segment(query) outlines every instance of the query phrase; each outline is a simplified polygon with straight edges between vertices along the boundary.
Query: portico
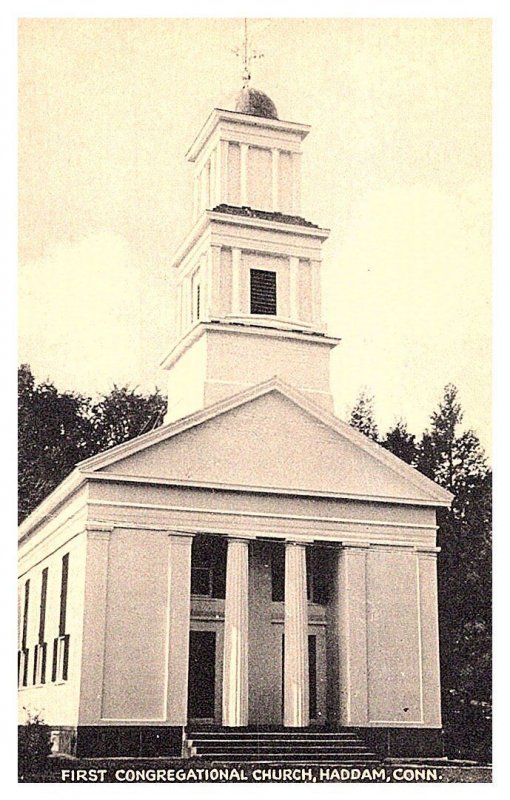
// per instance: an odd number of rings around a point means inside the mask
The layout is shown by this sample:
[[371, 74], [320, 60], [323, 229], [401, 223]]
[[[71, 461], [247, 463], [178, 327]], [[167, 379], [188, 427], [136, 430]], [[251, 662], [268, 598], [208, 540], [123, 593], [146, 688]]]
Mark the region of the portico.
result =
[[[260, 636], [250, 636], [250, 630], [264, 619], [273, 603], [263, 584], [257, 586], [256, 591], [262, 593], [266, 607], [260, 615], [256, 606], [249, 607], [249, 576], [250, 562], [257, 560], [256, 539], [228, 537], [226, 555], [226, 586], [224, 603], [217, 599], [209, 600], [211, 621], [223, 616], [222, 623], [214, 625], [214, 634], [218, 640], [223, 636], [223, 660], [221, 676], [216, 676], [216, 680], [221, 680], [221, 718], [218, 713], [206, 721], [236, 728], [250, 725], [249, 702], [250, 692], [249, 641], [254, 650], [252, 662], [259, 657], [258, 667], [279, 678], [274, 683], [282, 689], [281, 719], [257, 714], [257, 724], [283, 724], [288, 727], [307, 727], [310, 721], [309, 702], [308, 608], [307, 585], [306, 544], [292, 541], [278, 544], [285, 549], [285, 594], [283, 620], [276, 623], [283, 628], [282, 652], [274, 652], [272, 659], [264, 659], [263, 648], [259, 654], [257, 644]], [[206, 601], [197, 594], [190, 599], [188, 618], [195, 621], [206, 621]], [[204, 669], [205, 651], [196, 668]], [[187, 559], [189, 579], [191, 583], [191, 561]], [[277, 603], [280, 615], [282, 603]], [[182, 656], [185, 661], [186, 652], [182, 649]], [[201, 721], [199, 716], [193, 722]]]

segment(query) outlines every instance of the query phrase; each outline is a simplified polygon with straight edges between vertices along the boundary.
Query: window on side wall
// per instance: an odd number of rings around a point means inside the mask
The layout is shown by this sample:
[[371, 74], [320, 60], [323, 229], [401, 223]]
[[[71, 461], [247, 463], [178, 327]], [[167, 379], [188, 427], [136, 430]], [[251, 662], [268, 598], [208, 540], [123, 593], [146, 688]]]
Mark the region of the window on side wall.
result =
[[18, 651], [18, 687], [24, 687], [28, 686], [29, 650], [27, 646], [28, 621], [30, 590], [30, 580], [27, 580], [24, 585], [23, 600], [23, 610], [20, 648]]
[[46, 680], [47, 646], [45, 638], [46, 610], [48, 578], [48, 568], [44, 568], [42, 572], [40, 603], [38, 641], [34, 649], [34, 660], [33, 681], [35, 685], [45, 684]]
[[60, 603], [59, 630], [59, 635], [54, 639], [53, 646], [52, 673], [52, 681], [58, 683], [68, 680], [69, 664], [70, 635], [66, 633], [69, 572], [69, 554], [65, 554], [62, 559]]

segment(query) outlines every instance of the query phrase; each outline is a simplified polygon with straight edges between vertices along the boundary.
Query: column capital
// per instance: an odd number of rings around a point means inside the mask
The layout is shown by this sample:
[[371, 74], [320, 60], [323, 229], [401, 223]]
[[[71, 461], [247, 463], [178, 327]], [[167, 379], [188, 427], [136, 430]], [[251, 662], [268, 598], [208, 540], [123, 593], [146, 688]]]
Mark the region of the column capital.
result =
[[370, 542], [348, 541], [342, 541], [341, 544], [342, 549], [348, 550], [349, 549], [361, 551], [365, 551], [370, 549]]
[[251, 537], [239, 535], [228, 535], [221, 537], [226, 539], [227, 543], [232, 543], [236, 542], [238, 543], [249, 544], [249, 542], [254, 540], [254, 537]]
[[87, 534], [87, 538], [102, 541], [100, 540], [108, 541], [114, 529], [114, 525], [95, 522], [90, 522], [85, 524], [85, 529]]
[[440, 547], [434, 547], [418, 546], [414, 549], [419, 559], [430, 559], [435, 562], [441, 549]]
[[176, 531], [172, 530], [167, 532], [167, 536], [178, 539], [188, 540], [192, 541], [196, 534], [192, 532], [180, 531]]

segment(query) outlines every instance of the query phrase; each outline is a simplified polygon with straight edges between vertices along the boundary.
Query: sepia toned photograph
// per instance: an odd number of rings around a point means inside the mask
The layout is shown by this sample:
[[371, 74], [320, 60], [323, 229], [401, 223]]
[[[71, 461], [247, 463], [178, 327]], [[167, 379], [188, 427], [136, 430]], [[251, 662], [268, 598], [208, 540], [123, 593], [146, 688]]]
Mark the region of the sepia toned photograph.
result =
[[492, 781], [491, 550], [491, 20], [482, 18], [29, 18], [18, 19], [19, 252], [18, 317], [19, 532], [18, 538], [18, 781], [25, 783], [488, 783]]

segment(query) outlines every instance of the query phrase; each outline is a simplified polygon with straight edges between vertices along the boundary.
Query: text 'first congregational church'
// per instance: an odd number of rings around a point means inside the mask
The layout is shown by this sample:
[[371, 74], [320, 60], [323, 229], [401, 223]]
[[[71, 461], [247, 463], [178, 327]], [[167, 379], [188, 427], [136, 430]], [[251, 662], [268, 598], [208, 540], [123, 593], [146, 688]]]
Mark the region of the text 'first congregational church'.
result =
[[310, 127], [280, 120], [269, 97], [245, 85], [234, 111], [214, 109], [187, 153], [194, 167], [194, 221], [172, 263], [175, 297], [174, 340], [163, 364], [168, 372], [168, 411], [164, 426], [85, 461], [24, 521], [20, 528], [19, 645], [20, 724], [27, 709], [37, 709], [53, 731], [54, 749], [83, 756], [204, 755], [216, 758], [265, 752], [280, 757], [312, 747], [353, 759], [391, 741], [395, 753], [411, 742], [432, 742], [441, 725], [436, 573], [436, 509], [450, 504], [452, 495], [335, 417], [329, 383], [330, 352], [339, 342], [328, 335], [321, 317], [321, 247], [329, 232], [300, 217], [301, 147]]

